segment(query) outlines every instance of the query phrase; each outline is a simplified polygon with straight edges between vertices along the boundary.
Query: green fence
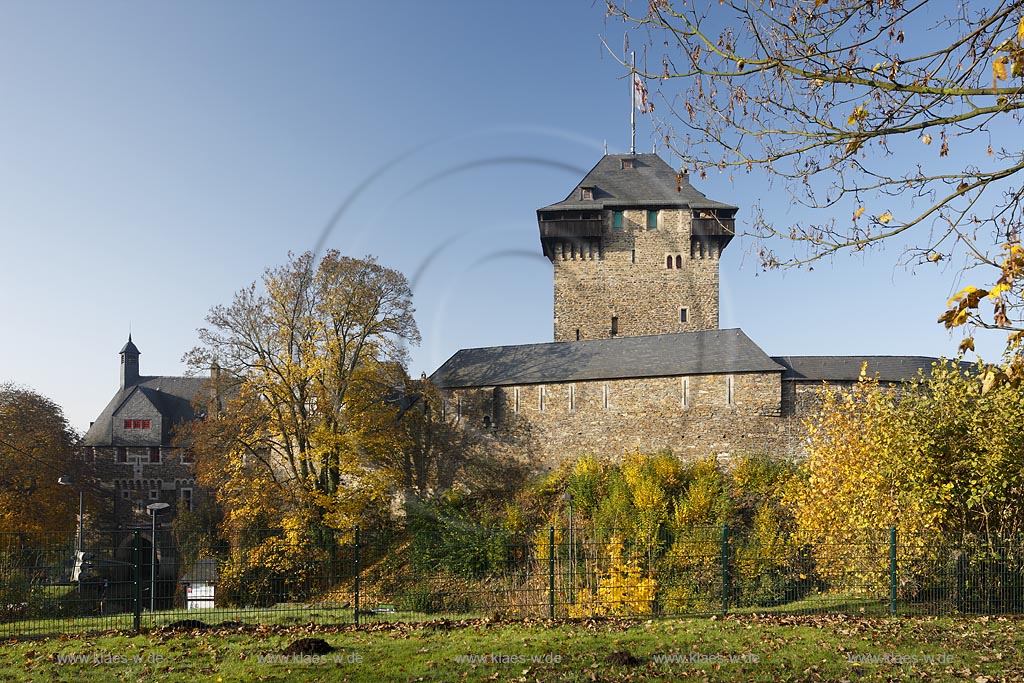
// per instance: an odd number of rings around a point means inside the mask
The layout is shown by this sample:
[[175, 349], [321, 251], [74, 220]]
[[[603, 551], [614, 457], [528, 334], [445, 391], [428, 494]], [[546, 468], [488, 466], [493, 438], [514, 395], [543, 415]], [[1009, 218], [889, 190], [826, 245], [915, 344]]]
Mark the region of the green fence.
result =
[[467, 526], [445, 534], [355, 530], [295, 538], [270, 530], [218, 545], [182, 546], [168, 532], [137, 529], [88, 534], [79, 552], [75, 534], [0, 534], [0, 636], [41, 635], [102, 630], [135, 630], [179, 625], [259, 623], [362, 623], [385, 620], [420, 621], [441, 618], [490, 618], [701, 615], [739, 613], [840, 613], [874, 615], [1024, 614], [1024, 559], [1019, 539], [977, 545], [946, 537], [920, 541], [885, 530], [830, 545], [802, 543], [797, 536], [781, 533], [759, 541], [725, 527], [696, 527], [642, 541], [616, 531], [546, 528], [525, 536]]

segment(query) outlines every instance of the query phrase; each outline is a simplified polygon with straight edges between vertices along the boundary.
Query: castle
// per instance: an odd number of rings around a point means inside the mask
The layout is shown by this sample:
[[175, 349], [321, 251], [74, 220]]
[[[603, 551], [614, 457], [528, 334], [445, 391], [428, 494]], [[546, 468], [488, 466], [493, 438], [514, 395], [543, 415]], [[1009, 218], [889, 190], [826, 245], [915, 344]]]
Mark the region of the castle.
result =
[[[707, 199], [655, 154], [605, 155], [564, 200], [538, 210], [541, 248], [554, 269], [554, 342], [460, 350], [430, 377], [443, 392], [446, 417], [543, 470], [586, 453], [612, 457], [634, 448], [646, 452], [666, 450], [691, 458], [751, 452], [800, 456], [805, 437], [801, 420], [816, 403], [822, 382], [848, 387], [858, 380], [863, 364], [883, 382], [903, 382], [931, 366], [935, 358], [912, 356], [769, 356], [739, 329], [719, 329], [719, 258], [735, 234], [736, 207]], [[115, 491], [115, 515], [120, 520], [146, 522], [145, 505], [162, 501], [189, 510], [199, 494], [188, 451], [175, 442], [175, 428], [198, 417], [192, 400], [208, 387], [204, 377], [141, 376], [139, 351], [130, 338], [120, 352], [120, 387], [83, 438], [83, 456], [94, 465], [97, 477]]]
[[554, 341], [550, 343], [459, 350], [430, 377], [445, 395], [445, 412], [466, 429], [490, 431], [497, 444], [504, 444], [539, 466], [552, 467], [586, 453], [612, 457], [634, 448], [646, 452], [669, 450], [684, 457], [728, 456], [742, 452], [758, 452], [781, 456], [800, 456], [805, 436], [801, 419], [815, 405], [823, 382], [846, 387], [857, 381], [863, 367], [884, 382], [902, 382], [931, 367], [936, 358], [912, 356], [769, 356], [739, 329], [719, 329], [719, 258], [734, 236], [736, 207], [706, 198], [656, 154], [605, 155], [564, 200], [537, 210], [541, 247], [554, 270]]

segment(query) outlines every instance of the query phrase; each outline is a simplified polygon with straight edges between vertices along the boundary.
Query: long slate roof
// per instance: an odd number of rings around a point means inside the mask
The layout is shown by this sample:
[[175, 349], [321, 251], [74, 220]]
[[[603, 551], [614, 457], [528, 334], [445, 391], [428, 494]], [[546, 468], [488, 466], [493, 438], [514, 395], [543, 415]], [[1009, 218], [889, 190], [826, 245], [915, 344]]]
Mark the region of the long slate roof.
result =
[[785, 368], [770, 358], [739, 329], [727, 329], [672, 334], [468, 349], [458, 351], [431, 376], [431, 380], [439, 387], [457, 388], [684, 375], [701, 374], [756, 372], [783, 372]]
[[[564, 200], [538, 210], [597, 210], [616, 207], [683, 208], [736, 210], [736, 207], [709, 199], [690, 184], [686, 175], [679, 177], [676, 171], [656, 154], [637, 154], [633, 155], [616, 154], [604, 156]], [[580, 190], [583, 186], [593, 188], [593, 200], [581, 200]], [[622, 159], [635, 158], [635, 169], [622, 169]]]
[[927, 376], [938, 358], [921, 356], [785, 356], [772, 358], [786, 368], [782, 376], [783, 380], [804, 381], [856, 381], [860, 376], [863, 365], [867, 363], [867, 376], [873, 377], [877, 376], [880, 381], [900, 382], [909, 380], [916, 376], [920, 370]]
[[204, 377], [147, 376], [140, 378], [136, 384], [118, 390], [110, 401], [88, 430], [83, 441], [84, 446], [112, 446], [121, 445], [113, 440], [113, 416], [135, 390], [141, 391], [154, 405], [163, 417], [163, 432], [161, 436], [161, 444], [169, 444], [174, 426], [194, 419], [196, 414], [191, 401], [204, 387], [208, 380]]

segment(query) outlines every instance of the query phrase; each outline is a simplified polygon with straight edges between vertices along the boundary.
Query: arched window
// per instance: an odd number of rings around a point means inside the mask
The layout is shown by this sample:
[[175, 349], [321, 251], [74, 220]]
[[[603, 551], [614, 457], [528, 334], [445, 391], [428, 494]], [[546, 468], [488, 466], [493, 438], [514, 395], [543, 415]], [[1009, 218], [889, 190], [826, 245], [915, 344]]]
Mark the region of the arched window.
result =
[[675, 260], [675, 266], [678, 270], [682, 268], [682, 259], [681, 255], [676, 255]]
[[672, 269], [673, 265], [673, 260], [671, 255], [666, 256], [666, 268], [668, 269]]

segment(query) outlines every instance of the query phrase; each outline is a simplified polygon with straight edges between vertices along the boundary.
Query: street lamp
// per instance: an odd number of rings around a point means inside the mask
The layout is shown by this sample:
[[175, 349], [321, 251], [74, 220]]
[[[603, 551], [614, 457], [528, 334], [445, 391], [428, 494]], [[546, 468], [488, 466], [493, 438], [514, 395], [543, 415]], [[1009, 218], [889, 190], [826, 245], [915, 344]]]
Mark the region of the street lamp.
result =
[[[83, 548], [83, 505], [84, 501], [83, 494], [83, 490], [79, 487], [79, 506], [77, 532], [76, 553], [82, 552]], [[76, 486], [77, 484], [71, 476], [60, 476], [57, 481], [58, 484], [68, 486]]]
[[[83, 550], [84, 502], [84, 492], [82, 488], [79, 488], [79, 507], [77, 523], [77, 533], [75, 553], [73, 568], [78, 570], [77, 576], [78, 590], [80, 597], [82, 593], [82, 572], [84, 563]], [[56, 482], [60, 485], [76, 487], [77, 484], [71, 476], [60, 476]]]
[[155, 611], [155, 592], [156, 570], [156, 526], [157, 514], [162, 510], [171, 506], [168, 503], [158, 502], [147, 505], [147, 509], [152, 517], [152, 527], [151, 546], [152, 550], [151, 559], [151, 612]]

